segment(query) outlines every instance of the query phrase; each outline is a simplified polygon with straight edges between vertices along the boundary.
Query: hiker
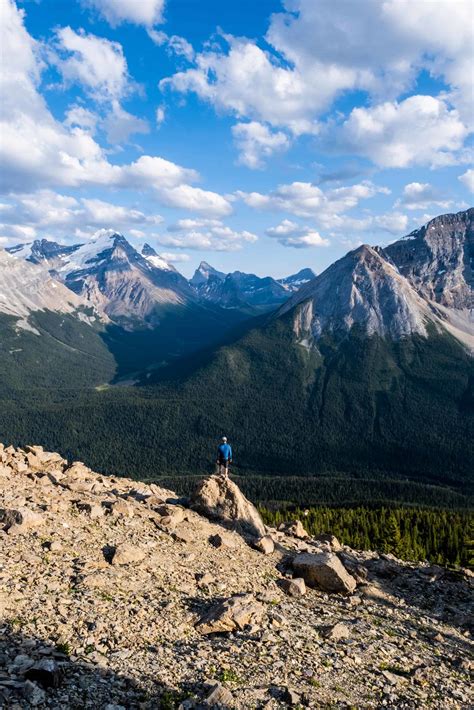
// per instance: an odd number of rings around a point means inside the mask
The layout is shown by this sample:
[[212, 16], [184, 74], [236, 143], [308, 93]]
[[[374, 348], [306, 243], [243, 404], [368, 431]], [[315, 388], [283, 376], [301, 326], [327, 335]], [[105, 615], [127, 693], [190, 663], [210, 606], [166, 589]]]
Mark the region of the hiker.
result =
[[225, 478], [228, 478], [229, 472], [229, 466], [232, 462], [232, 450], [231, 446], [227, 442], [227, 437], [223, 436], [221, 440], [221, 443], [218, 448], [218, 453], [217, 462], [219, 474]]

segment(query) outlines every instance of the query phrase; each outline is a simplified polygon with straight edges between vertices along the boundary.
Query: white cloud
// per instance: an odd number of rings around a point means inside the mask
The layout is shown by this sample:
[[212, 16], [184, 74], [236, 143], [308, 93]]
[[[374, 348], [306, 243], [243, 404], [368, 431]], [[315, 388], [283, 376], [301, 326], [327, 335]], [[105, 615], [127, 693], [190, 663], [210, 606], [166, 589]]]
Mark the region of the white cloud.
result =
[[276, 190], [267, 194], [255, 192], [249, 193], [240, 191], [235, 194], [248, 205], [256, 209], [269, 210], [276, 210], [302, 217], [312, 217], [324, 226], [329, 227], [340, 212], [346, 211], [358, 205], [360, 200], [373, 197], [379, 193], [387, 193], [387, 188], [379, 187], [368, 181], [358, 184], [329, 190], [325, 192], [319, 187], [307, 182], [296, 182], [278, 186]]
[[266, 39], [271, 49], [266, 51], [249, 39], [224, 36], [227, 45], [218, 47], [214, 41], [210, 48], [196, 55], [194, 65], [186, 71], [178, 72], [161, 83], [180, 92], [193, 92], [220, 110], [224, 109], [238, 116], [286, 127], [295, 133], [314, 132], [317, 118], [343, 92], [358, 90], [366, 91], [377, 101], [393, 100], [413, 87], [418, 73], [424, 69], [448, 83], [450, 100], [455, 102], [463, 121], [472, 123], [472, 63], [473, 23], [471, 0], [456, 0], [454, 12], [452, 0], [421, 1], [414, 4], [411, 0], [366, 0], [357, 3], [328, 0], [284, 0], [284, 12], [271, 15]]
[[[131, 164], [119, 165], [111, 164], [105, 151], [92, 137], [89, 120], [87, 128], [77, 125], [79, 120], [84, 124], [84, 114], [78, 119], [77, 113], [67, 116], [64, 124], [54, 118], [37, 89], [42, 67], [37, 57], [37, 45], [26, 31], [23, 21], [24, 13], [8, 0], [4, 1], [1, 12], [3, 48], [2, 61], [0, 65], [0, 89], [2, 97], [0, 123], [0, 158], [2, 165], [0, 176], [0, 188], [5, 192], [30, 192], [42, 188], [101, 186], [151, 190], [161, 203], [214, 215], [229, 214], [232, 208], [228, 200], [216, 193], [193, 187], [186, 183], [198, 181], [200, 175], [194, 170], [185, 168], [160, 157], [144, 155]], [[105, 81], [93, 79], [90, 83], [111, 95], [115, 92], [114, 83], [109, 84]]]
[[469, 191], [474, 193], [474, 169], [468, 169], [465, 173], [458, 177], [458, 181], [459, 179]]
[[205, 220], [199, 219], [181, 220], [167, 228], [168, 235], [155, 235], [155, 239], [162, 245], [174, 248], [185, 248], [194, 250], [231, 251], [240, 250], [245, 243], [253, 243], [259, 238], [248, 230], [236, 231], [225, 225], [219, 220]]
[[55, 235], [63, 239], [65, 232], [69, 233], [74, 230], [79, 234], [88, 233], [99, 227], [125, 228], [131, 225], [141, 225], [154, 228], [164, 220], [160, 215], [144, 213], [132, 207], [114, 204], [94, 198], [85, 198], [77, 199], [71, 196], [59, 194], [49, 190], [43, 190], [30, 195], [10, 196], [10, 203], [4, 203], [0, 212], [0, 219], [4, 236], [7, 230], [13, 239], [22, 236], [22, 229], [26, 230], [25, 237], [32, 238], [40, 231], [47, 231], [48, 235]]
[[87, 130], [94, 134], [95, 132], [98, 121], [98, 116], [91, 111], [79, 105], [70, 106], [66, 112], [64, 123], [66, 127], [78, 127], [82, 129]]
[[224, 216], [229, 215], [232, 211], [232, 207], [227, 199], [215, 192], [208, 191], [185, 184], [174, 187], [165, 188], [160, 190], [160, 199], [163, 204], [170, 207], [181, 208], [208, 215], [219, 216]]
[[138, 133], [145, 134], [149, 133], [150, 129], [148, 122], [129, 113], [123, 109], [117, 101], [112, 101], [112, 111], [106, 117], [103, 122], [103, 126], [106, 132], [108, 142], [112, 145], [117, 143], [119, 144], [127, 142], [130, 136]]
[[184, 218], [179, 220], [175, 223], [171, 224], [167, 227], [167, 231], [174, 232], [197, 230], [203, 228], [221, 226], [222, 222], [216, 219], [194, 218]]
[[189, 61], [192, 61], [195, 55], [192, 45], [183, 37], [176, 35], [169, 35], [163, 31], [149, 30], [148, 33], [154, 43], [159, 46], [166, 46], [169, 54], [173, 54], [184, 57]]
[[159, 106], [156, 110], [156, 123], [159, 128], [165, 120], [166, 115], [164, 106]]
[[395, 207], [402, 206], [410, 210], [427, 209], [431, 206], [436, 206], [446, 210], [452, 205], [452, 201], [446, 199], [441, 196], [438, 190], [428, 183], [412, 182], [404, 186], [402, 197], [396, 202]]
[[78, 33], [68, 27], [57, 29], [57, 55], [52, 58], [66, 83], [79, 83], [90, 95], [99, 100], [108, 100], [117, 99], [125, 95], [130, 89], [127, 64], [120, 44], [82, 31]]
[[333, 145], [336, 150], [360, 155], [368, 158], [381, 167], [394, 167], [403, 168], [412, 165], [426, 165], [434, 167], [456, 163], [460, 158], [455, 154], [461, 150], [469, 131], [461, 121], [457, 111], [448, 107], [445, 101], [431, 96], [416, 95], [408, 98], [401, 102], [386, 102], [370, 108], [354, 108], [348, 118], [333, 134], [329, 133], [326, 138], [326, 142]]
[[232, 127], [233, 138], [239, 152], [239, 163], [252, 169], [263, 168], [265, 159], [269, 158], [276, 152], [285, 150], [289, 148], [290, 142], [288, 136], [281, 131], [273, 132], [265, 125], [255, 121], [247, 123], [239, 123]]
[[82, 0], [82, 4], [95, 9], [114, 27], [124, 22], [128, 22], [139, 25], [150, 26], [163, 22], [163, 13], [165, 4], [165, 0]]
[[306, 248], [320, 246], [328, 246], [330, 242], [324, 238], [316, 231], [307, 226], [301, 226], [289, 220], [285, 219], [276, 227], [268, 228], [265, 233], [270, 237], [277, 239], [279, 243], [286, 247], [301, 248]]
[[190, 261], [190, 256], [184, 253], [166, 252], [161, 252], [160, 256], [166, 261], [170, 263], [184, 263]]

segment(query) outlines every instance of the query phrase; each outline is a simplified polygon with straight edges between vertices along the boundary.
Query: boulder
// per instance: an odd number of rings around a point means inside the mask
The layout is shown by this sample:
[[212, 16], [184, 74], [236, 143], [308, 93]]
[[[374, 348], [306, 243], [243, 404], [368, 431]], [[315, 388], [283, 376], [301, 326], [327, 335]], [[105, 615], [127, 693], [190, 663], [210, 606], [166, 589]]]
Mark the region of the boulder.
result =
[[266, 532], [262, 518], [253, 504], [247, 500], [235, 483], [229, 479], [214, 475], [202, 481], [198, 485], [191, 498], [191, 508], [212, 519], [216, 519], [230, 524], [244, 534], [260, 538], [264, 536]]
[[56, 688], [59, 687], [61, 675], [58, 664], [52, 659], [42, 659], [34, 664], [25, 674], [25, 678], [33, 682], [37, 683], [44, 688], [52, 687]]
[[324, 543], [330, 546], [331, 550], [334, 552], [340, 552], [343, 548], [339, 541], [335, 536], [331, 534], [323, 533], [315, 536], [314, 540], [318, 542]]
[[236, 595], [213, 606], [195, 625], [196, 630], [202, 634], [208, 634], [228, 632], [238, 630], [242, 630], [248, 625], [257, 625], [261, 622], [264, 612], [264, 608], [262, 604], [256, 601], [251, 594], [244, 594], [240, 595]]
[[287, 579], [285, 578], [280, 581], [279, 585], [289, 596], [296, 597], [300, 597], [306, 594], [306, 587], [305, 582], [303, 578]]
[[337, 556], [331, 553], [321, 553], [317, 554], [305, 553], [300, 553], [293, 560], [293, 568], [305, 581], [308, 586], [314, 587], [318, 587], [328, 592], [333, 592], [352, 593], [356, 587], [356, 581], [346, 570]]
[[296, 520], [283, 523], [280, 525], [279, 529], [286, 533], [284, 534], [290, 535], [299, 539], [305, 539], [309, 537], [309, 534], [308, 534], [300, 520]]
[[221, 708], [223, 709], [235, 707], [233, 696], [229, 690], [219, 683], [217, 683], [212, 689], [210, 694], [205, 699], [206, 706], [213, 708]]
[[19, 507], [15, 509], [8, 509], [6, 508], [0, 509], [0, 523], [3, 527], [10, 535], [19, 533], [23, 533], [40, 526], [44, 523], [44, 519], [40, 514], [30, 510], [25, 507]]
[[145, 558], [145, 553], [139, 548], [134, 545], [126, 543], [122, 543], [117, 545], [113, 554], [112, 561], [112, 565], [123, 565], [140, 562]]
[[337, 641], [344, 639], [349, 638], [350, 634], [350, 628], [345, 624], [341, 622], [325, 627], [321, 630], [322, 636], [326, 639], [330, 640]]
[[273, 553], [275, 548], [273, 538], [269, 535], [265, 535], [257, 540], [255, 543], [255, 548], [261, 552], [266, 555]]
[[222, 548], [235, 549], [239, 546], [237, 542], [231, 535], [221, 534], [210, 535], [209, 540], [210, 544], [217, 548]]

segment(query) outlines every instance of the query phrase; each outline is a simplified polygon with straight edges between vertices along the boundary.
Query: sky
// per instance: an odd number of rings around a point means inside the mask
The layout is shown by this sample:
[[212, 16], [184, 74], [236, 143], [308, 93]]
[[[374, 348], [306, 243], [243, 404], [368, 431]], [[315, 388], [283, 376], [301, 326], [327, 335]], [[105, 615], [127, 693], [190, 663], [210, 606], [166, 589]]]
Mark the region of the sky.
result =
[[438, 214], [466, 209], [473, 203], [474, 181], [472, 132], [474, 120], [473, 57], [474, 2], [465, 0], [134, 0], [0, 0], [1, 43], [0, 56], [0, 247], [46, 238], [65, 243], [87, 242], [102, 227], [121, 231], [137, 248], [147, 242], [188, 277], [203, 259], [224, 272], [237, 270], [280, 277], [309, 266], [317, 273], [361, 243], [384, 245], [411, 232]]

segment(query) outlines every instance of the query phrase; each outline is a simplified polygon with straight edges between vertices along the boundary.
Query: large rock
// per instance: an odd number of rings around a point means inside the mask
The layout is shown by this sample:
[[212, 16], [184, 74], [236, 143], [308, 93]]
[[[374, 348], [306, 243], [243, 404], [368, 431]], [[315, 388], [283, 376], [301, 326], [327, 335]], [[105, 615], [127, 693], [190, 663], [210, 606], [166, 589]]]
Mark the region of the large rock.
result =
[[128, 565], [126, 564], [141, 562], [145, 557], [145, 553], [135, 545], [127, 543], [122, 543], [117, 545], [113, 554], [112, 561], [112, 565]]
[[230, 523], [237, 529], [243, 533], [260, 538], [265, 535], [265, 527], [261, 517], [253, 504], [247, 500], [235, 483], [228, 479], [218, 476], [212, 476], [199, 483], [197, 488], [191, 498], [191, 508], [208, 517]]
[[257, 625], [261, 622], [264, 612], [264, 608], [262, 604], [256, 601], [251, 594], [244, 594], [242, 595], [236, 595], [217, 604], [210, 609], [195, 625], [196, 630], [203, 634], [208, 634], [228, 632], [238, 630], [242, 630], [248, 625]]
[[356, 580], [346, 570], [337, 556], [331, 553], [321, 553], [317, 554], [305, 553], [301, 553], [294, 558], [293, 563], [293, 568], [305, 581], [308, 586], [314, 587], [318, 587], [328, 592], [333, 592], [352, 593], [356, 587]]
[[0, 525], [11, 535], [19, 533], [23, 533], [40, 526], [44, 523], [44, 519], [41, 514], [35, 512], [25, 507], [22, 506], [15, 509], [10, 509], [6, 508], [0, 509]]

